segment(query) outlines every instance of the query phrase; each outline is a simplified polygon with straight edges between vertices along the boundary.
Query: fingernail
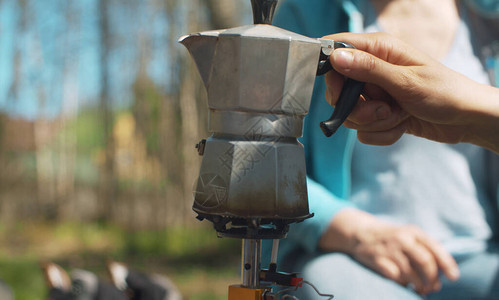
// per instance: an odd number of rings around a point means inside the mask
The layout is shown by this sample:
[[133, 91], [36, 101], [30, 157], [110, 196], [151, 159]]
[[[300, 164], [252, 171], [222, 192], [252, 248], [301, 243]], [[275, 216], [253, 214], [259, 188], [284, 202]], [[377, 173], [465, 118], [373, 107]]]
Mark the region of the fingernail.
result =
[[376, 116], [378, 120], [384, 120], [388, 118], [390, 116], [391, 112], [390, 108], [385, 105], [382, 105], [376, 109]]
[[333, 53], [333, 55], [334, 65], [346, 71], [350, 70], [354, 58], [352, 52], [344, 49], [336, 49]]

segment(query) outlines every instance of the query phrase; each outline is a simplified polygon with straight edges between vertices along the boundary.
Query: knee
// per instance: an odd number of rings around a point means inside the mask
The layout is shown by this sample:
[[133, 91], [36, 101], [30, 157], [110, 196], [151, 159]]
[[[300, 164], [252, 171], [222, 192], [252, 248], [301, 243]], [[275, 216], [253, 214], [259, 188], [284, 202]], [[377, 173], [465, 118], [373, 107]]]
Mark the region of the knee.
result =
[[[320, 255], [308, 261], [304, 266], [302, 270], [303, 278], [315, 285], [320, 292], [333, 294], [339, 299], [392, 299], [421, 300], [422, 298], [411, 290], [383, 277], [370, 269], [365, 267], [350, 256], [340, 253], [330, 253]], [[320, 299], [312, 288], [304, 288], [301, 292], [303, 299]]]
[[318, 256], [308, 261], [308, 263], [304, 265], [302, 273], [308, 278], [316, 278], [316, 277], [324, 279], [329, 278], [334, 278], [342, 274], [347, 271], [350, 274], [364, 273], [368, 270], [363, 267], [355, 260], [349, 256], [345, 254], [341, 253], [326, 253]]

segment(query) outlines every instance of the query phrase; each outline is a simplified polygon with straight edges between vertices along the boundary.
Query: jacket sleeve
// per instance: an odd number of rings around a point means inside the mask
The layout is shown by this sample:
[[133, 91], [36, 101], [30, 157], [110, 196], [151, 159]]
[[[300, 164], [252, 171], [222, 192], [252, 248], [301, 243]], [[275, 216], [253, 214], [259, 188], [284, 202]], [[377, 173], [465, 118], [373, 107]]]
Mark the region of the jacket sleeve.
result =
[[[333, 110], [326, 102], [324, 98], [325, 85], [322, 78], [317, 78], [309, 114], [305, 120], [304, 136], [301, 141], [304, 145], [306, 154], [308, 178], [307, 183], [309, 206], [310, 211], [314, 216], [300, 223], [291, 225], [286, 241], [294, 247], [299, 247], [310, 253], [317, 251], [318, 242], [330, 223], [335, 214], [344, 208], [353, 206], [350, 202], [344, 199], [347, 194], [346, 184], [341, 183], [350, 175], [343, 172], [346, 163], [344, 152], [348, 134], [343, 128], [335, 139], [328, 139], [324, 137], [318, 125], [319, 120], [327, 119]], [[279, 7], [276, 15], [274, 25], [311, 37], [318, 37], [335, 32], [340, 30], [339, 26], [334, 25], [331, 20], [339, 20], [335, 17], [342, 11], [336, 6], [337, 1], [311, 0], [285, 0]], [[341, 154], [333, 153], [340, 150]]]
[[299, 246], [307, 252], [312, 253], [318, 250], [317, 248], [319, 240], [324, 232], [327, 228], [334, 215], [344, 208], [354, 206], [349, 202], [340, 200], [324, 187], [308, 177], [307, 182], [310, 210], [310, 211], [314, 213], [313, 217], [308, 219], [301, 223], [291, 225], [291, 227], [287, 237], [289, 241]]
[[310, 37], [320, 37], [342, 31], [346, 31], [349, 29], [341, 25], [349, 24], [346, 20], [346, 16], [339, 4], [340, 1], [332, 0], [284, 0], [277, 8], [274, 20], [274, 25]]

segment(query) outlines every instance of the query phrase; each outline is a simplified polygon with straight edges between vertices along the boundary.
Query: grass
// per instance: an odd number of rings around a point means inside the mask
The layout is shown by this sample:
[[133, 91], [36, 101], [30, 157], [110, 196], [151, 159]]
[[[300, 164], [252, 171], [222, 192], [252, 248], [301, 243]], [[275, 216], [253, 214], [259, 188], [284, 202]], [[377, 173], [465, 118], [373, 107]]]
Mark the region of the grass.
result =
[[127, 231], [114, 226], [94, 224], [80, 224], [72, 222], [56, 223], [57, 224], [39, 223], [19, 224], [11, 228], [0, 227], [0, 277], [9, 284], [14, 291], [17, 300], [33, 300], [44, 299], [47, 292], [43, 276], [39, 266], [39, 262], [50, 260], [59, 264], [68, 271], [75, 268], [82, 268], [96, 273], [102, 278], [106, 278], [105, 263], [109, 258], [125, 262], [134, 269], [149, 273], [158, 273], [166, 275], [174, 281], [186, 299], [212, 300], [227, 299], [227, 286], [239, 282], [240, 241], [229, 239], [218, 239], [213, 229], [207, 227], [185, 228], [171, 228], [159, 231]]
[[7, 282], [10, 287], [15, 291], [15, 299], [23, 300], [21, 299], [29, 300], [44, 299], [43, 297], [46, 293], [45, 283], [37, 261], [34, 259], [22, 258], [24, 259], [10, 259], [2, 258], [0, 261], [0, 278]]

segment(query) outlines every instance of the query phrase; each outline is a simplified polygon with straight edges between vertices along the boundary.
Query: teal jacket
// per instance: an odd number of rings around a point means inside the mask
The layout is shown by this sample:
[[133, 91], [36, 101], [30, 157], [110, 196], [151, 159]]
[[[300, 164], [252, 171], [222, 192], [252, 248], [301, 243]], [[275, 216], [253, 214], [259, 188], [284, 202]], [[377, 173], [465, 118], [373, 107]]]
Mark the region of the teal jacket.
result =
[[[353, 205], [348, 200], [350, 192], [350, 170], [353, 147], [355, 139], [355, 132], [343, 127], [331, 138], [325, 138], [319, 127], [319, 122], [328, 119], [333, 109], [324, 101], [325, 87], [323, 79], [317, 78], [309, 114], [306, 118], [304, 128], [304, 134], [301, 140], [305, 147], [308, 181], [308, 191], [310, 210], [316, 216], [301, 223], [292, 225], [287, 238], [281, 241], [280, 252], [280, 260], [288, 260], [292, 257], [285, 258], [291, 253], [316, 253], [320, 237], [336, 213], [342, 209]], [[283, 0], [276, 13], [274, 25], [311, 37], [319, 37], [338, 32], [361, 32], [364, 27], [364, 19], [375, 16], [363, 16], [359, 11], [369, 11], [361, 8], [370, 3], [366, 0]], [[489, 33], [491, 28], [497, 28], [496, 32], [492, 32], [492, 36], [476, 36], [481, 42], [481, 49], [477, 49], [483, 56], [483, 62], [497, 86], [499, 85], [499, 1], [485, 0], [466, 1], [466, 8], [478, 33], [484, 32], [479, 28], [486, 25]], [[499, 160], [497, 155], [490, 153], [489, 157], [491, 198], [499, 200]], [[269, 243], [264, 243], [264, 255], [262, 263], [266, 262], [265, 255], [270, 252]]]

